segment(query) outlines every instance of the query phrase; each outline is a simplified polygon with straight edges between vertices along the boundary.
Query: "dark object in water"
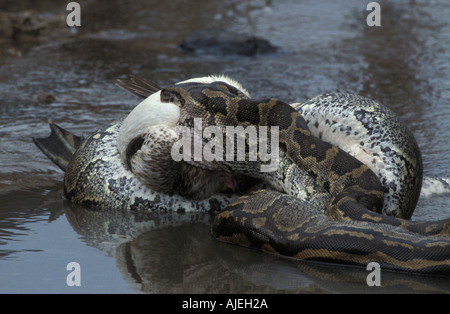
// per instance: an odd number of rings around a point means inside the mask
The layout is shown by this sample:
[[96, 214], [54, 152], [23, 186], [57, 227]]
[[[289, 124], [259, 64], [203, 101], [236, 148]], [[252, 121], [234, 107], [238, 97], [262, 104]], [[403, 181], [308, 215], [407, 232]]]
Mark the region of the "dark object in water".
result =
[[277, 53], [280, 49], [272, 44], [267, 40], [256, 36], [229, 32], [216, 29], [211, 30], [204, 30], [195, 32], [186, 38], [179, 46], [186, 51], [201, 54], [226, 55], [232, 55], [253, 56], [261, 54]]

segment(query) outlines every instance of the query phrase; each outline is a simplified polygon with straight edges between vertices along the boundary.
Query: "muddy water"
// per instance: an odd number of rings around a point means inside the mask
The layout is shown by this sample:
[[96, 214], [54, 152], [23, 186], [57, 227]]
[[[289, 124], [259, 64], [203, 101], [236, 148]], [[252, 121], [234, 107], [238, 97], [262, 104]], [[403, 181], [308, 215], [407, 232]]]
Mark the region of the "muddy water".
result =
[[[69, 29], [65, 24], [65, 6], [59, 1], [24, 1], [0, 3], [0, 11], [32, 14], [21, 33], [13, 30], [4, 21], [0, 26], [0, 92], [0, 292], [118, 292], [122, 293], [211, 292], [450, 292], [450, 282], [438, 279], [383, 273], [382, 287], [373, 288], [366, 285], [367, 270], [291, 262], [253, 251], [218, 243], [209, 236], [210, 217], [181, 215], [166, 217], [167, 221], [190, 221], [166, 227], [163, 220], [146, 216], [115, 217], [72, 207], [63, 200], [61, 184], [63, 173], [40, 153], [30, 139], [48, 135], [46, 119], [52, 119], [73, 132], [87, 135], [99, 126], [124, 116], [138, 103], [138, 99], [115, 86], [115, 80], [134, 74], [150, 79], [163, 86], [192, 77], [222, 72], [238, 80], [256, 97], [277, 97], [288, 102], [301, 101], [321, 93], [335, 91], [352, 91], [381, 101], [397, 112], [413, 131], [422, 151], [425, 175], [444, 178], [450, 177], [450, 51], [450, 4], [446, 1], [397, 1], [393, 4], [381, 1], [381, 27], [367, 27], [365, 5], [358, 1], [272, 1], [264, 7], [265, 1], [250, 1], [250, 7], [240, 1], [107, 1], [79, 1], [82, 8], [82, 27]], [[264, 37], [283, 50], [279, 53], [252, 57], [189, 54], [179, 49], [179, 43], [194, 31], [210, 27], [223, 28]], [[450, 217], [450, 193], [440, 192], [420, 199], [414, 218], [430, 220]], [[78, 262], [81, 268], [81, 287], [69, 287], [66, 282], [69, 262]]]

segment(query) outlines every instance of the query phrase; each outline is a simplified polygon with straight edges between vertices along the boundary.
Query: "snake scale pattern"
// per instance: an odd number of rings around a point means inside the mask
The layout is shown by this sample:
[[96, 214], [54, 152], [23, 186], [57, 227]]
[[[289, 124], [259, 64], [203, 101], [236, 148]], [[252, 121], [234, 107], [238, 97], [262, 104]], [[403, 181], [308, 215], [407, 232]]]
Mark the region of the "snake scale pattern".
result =
[[[233, 196], [224, 194], [214, 195], [207, 199], [199, 201], [187, 199], [177, 194], [171, 195], [154, 191], [135, 177], [124, 164], [116, 147], [117, 139], [122, 120], [103, 127], [87, 138], [77, 150], [65, 169], [64, 186], [64, 195], [70, 202], [91, 208], [103, 210], [146, 210], [150, 209], [164, 211], [168, 209], [175, 211], [218, 211], [233, 200]], [[53, 124], [54, 132], [62, 132], [58, 125]]]
[[[213, 164], [219, 171], [253, 176], [267, 182], [274, 190], [257, 190], [241, 197], [231, 194], [214, 194], [203, 200], [193, 200], [174, 193], [168, 194], [155, 191], [135, 176], [117, 149], [118, 138], [123, 121], [116, 122], [101, 128], [85, 140], [77, 139], [75, 143], [65, 130], [51, 123], [52, 137], [71, 139], [65, 146], [75, 151], [70, 161], [57, 164], [65, 171], [64, 190], [66, 198], [73, 203], [101, 210], [166, 210], [170, 208], [176, 211], [221, 211], [216, 217], [212, 232], [216, 239], [297, 259], [363, 266], [372, 261], [380, 262], [381, 268], [415, 273], [450, 276], [450, 219], [431, 222], [415, 222], [381, 214], [382, 210], [391, 215], [407, 218], [411, 216], [418, 198], [422, 178], [421, 157], [414, 139], [403, 125], [396, 122], [388, 128], [407, 138], [401, 149], [391, 144], [380, 153], [376, 149], [382, 147], [384, 130], [374, 130], [372, 134], [361, 134], [358, 144], [371, 157], [364, 163], [353, 157], [352, 148], [340, 149], [342, 143], [335, 143], [327, 137], [330, 130], [337, 129], [352, 133], [353, 139], [368, 126], [366, 119], [384, 115], [384, 108], [358, 96], [347, 94], [333, 94], [320, 96], [305, 103], [288, 105], [276, 99], [254, 100], [234, 86], [216, 80], [211, 83], [180, 83], [161, 90], [161, 102], [175, 103], [180, 109], [179, 125], [189, 125], [195, 117], [203, 118], [204, 126], [215, 125], [223, 128], [227, 125], [280, 126], [280, 166], [277, 171], [262, 175], [257, 163], [224, 161]], [[356, 121], [350, 116], [350, 123], [339, 123], [343, 107], [357, 103], [359, 107], [349, 112], [360, 113]], [[144, 80], [138, 80], [132, 91], [144, 97], [156, 92]], [[372, 166], [385, 162], [390, 166], [401, 158], [406, 169], [381, 172]], [[38, 147], [54, 161], [59, 154], [43, 139], [34, 139]], [[322, 111], [315, 106], [322, 102], [329, 103], [329, 110], [322, 119], [325, 123], [317, 122]], [[347, 129], [358, 122], [359, 128]], [[371, 135], [371, 141], [364, 142]]]
[[[253, 100], [243, 96], [233, 87], [221, 81], [208, 84], [186, 83], [166, 88], [161, 91], [161, 101], [175, 103], [181, 107], [180, 124], [190, 124], [192, 118], [202, 118], [204, 126], [221, 126], [224, 133], [226, 126], [279, 126], [280, 146], [288, 159], [306, 172], [331, 195], [331, 200], [324, 212], [318, 211], [307, 201], [273, 191], [261, 191], [239, 198], [216, 217], [212, 232], [219, 240], [260, 249], [264, 251], [303, 260], [326, 261], [364, 266], [375, 259], [386, 269], [440, 274], [448, 271], [450, 263], [450, 242], [448, 236], [450, 220], [430, 223], [415, 223], [381, 214], [385, 190], [375, 173], [367, 166], [338, 147], [323, 141], [312, 135], [303, 117], [291, 106], [275, 99]], [[218, 166], [230, 171], [243, 171], [236, 161], [220, 161]], [[261, 176], [256, 168], [249, 165], [245, 173]]]
[[347, 93], [334, 93], [321, 95], [305, 102], [293, 104], [294, 108], [304, 117], [312, 133], [322, 140], [338, 146], [367, 165], [377, 175], [385, 189], [385, 195], [383, 212], [389, 215], [407, 219], [411, 218], [420, 195], [423, 177], [423, 169], [421, 153], [413, 134], [392, 110], [375, 101], [358, 95]]

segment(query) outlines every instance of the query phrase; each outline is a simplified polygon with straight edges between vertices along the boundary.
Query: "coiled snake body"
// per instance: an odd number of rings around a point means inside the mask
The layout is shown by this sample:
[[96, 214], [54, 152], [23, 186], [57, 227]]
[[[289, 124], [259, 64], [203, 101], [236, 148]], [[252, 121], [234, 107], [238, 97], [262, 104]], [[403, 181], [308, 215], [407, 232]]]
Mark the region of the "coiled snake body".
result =
[[[178, 84], [161, 90], [161, 102], [174, 103], [180, 107], [179, 125], [189, 125], [195, 117], [203, 118], [203, 127], [214, 125], [224, 129], [226, 125], [245, 126], [253, 125], [280, 126], [280, 166], [277, 171], [262, 175], [255, 163], [223, 161], [211, 164], [220, 171], [249, 175], [263, 180], [288, 194], [267, 190], [259, 190], [244, 196], [217, 194], [203, 200], [190, 200], [177, 194], [162, 193], [154, 190], [137, 178], [117, 148], [117, 139], [122, 122], [114, 123], [100, 129], [85, 140], [75, 138], [54, 124], [51, 124], [52, 134], [49, 139], [37, 139], [35, 144], [66, 172], [64, 187], [66, 197], [72, 202], [105, 210], [162, 210], [211, 211], [223, 209], [217, 216], [213, 228], [213, 235], [220, 240], [298, 259], [364, 266], [373, 261], [380, 263], [381, 268], [427, 274], [450, 276], [450, 220], [419, 223], [379, 214], [383, 209], [384, 195], [393, 195], [387, 198], [389, 206], [384, 208], [386, 212], [402, 217], [410, 216], [417, 200], [421, 182], [421, 164], [420, 155], [399, 152], [418, 172], [411, 171], [400, 184], [408, 185], [410, 192], [399, 192], [400, 188], [391, 183], [389, 175], [382, 174], [382, 183], [370, 168], [335, 146], [326, 142], [326, 131], [320, 129], [324, 123], [315, 123], [314, 104], [329, 99], [331, 112], [335, 103], [355, 102], [346, 95], [335, 94], [295, 106], [320, 135], [312, 136], [304, 119], [292, 107], [274, 99], [258, 101], [251, 99], [237, 88], [216, 80], [207, 82]], [[157, 91], [141, 83], [134, 92], [145, 97]], [[70, 149], [71, 158], [62, 157], [56, 142], [62, 140], [65, 147]], [[361, 115], [374, 109], [370, 103], [366, 108], [360, 108]], [[338, 119], [326, 118], [331, 129]], [[407, 202], [401, 202], [399, 195], [406, 195]], [[366, 115], [371, 119], [378, 114]], [[391, 151], [397, 150], [391, 145]]]
[[[191, 118], [202, 118], [204, 127], [214, 125], [221, 127], [225, 134], [227, 126], [279, 126], [279, 141], [286, 158], [312, 177], [332, 197], [325, 212], [318, 211], [310, 202], [277, 192], [262, 190], [240, 198], [229, 205], [216, 218], [212, 233], [220, 240], [257, 248], [269, 252], [304, 260], [325, 261], [366, 266], [371, 261], [378, 261], [384, 269], [390, 269], [425, 273], [450, 274], [450, 239], [445, 237], [449, 233], [450, 220], [431, 223], [416, 223], [380, 214], [383, 206], [384, 188], [373, 171], [367, 166], [335, 146], [323, 141], [312, 135], [302, 116], [290, 106], [276, 99], [254, 100], [242, 96], [234, 87], [222, 82], [215, 82], [210, 84], [180, 84], [161, 90], [161, 101], [175, 103], [181, 107], [180, 124], [191, 124]], [[242, 171], [241, 165], [235, 162], [219, 161], [217, 166], [229, 171]], [[248, 165], [245, 173], [259, 177], [263, 176], [253, 167]], [[432, 234], [443, 237], [428, 237]], [[281, 177], [289, 177], [285, 172]]]
[[[119, 121], [103, 127], [83, 141], [81, 145], [75, 152], [70, 162], [62, 167], [65, 171], [64, 186], [64, 193], [66, 198], [73, 203], [100, 210], [156, 210], [165, 211], [169, 209], [175, 211], [186, 211], [193, 212], [197, 211], [212, 212], [220, 210], [234, 199], [233, 195], [219, 194], [213, 195], [209, 198], [204, 200], [191, 200], [176, 194], [172, 195], [155, 191], [138, 179], [126, 166], [121, 158], [116, 146], [119, 130], [123, 122]], [[55, 124], [51, 124], [52, 134], [59, 133], [65, 131]]]

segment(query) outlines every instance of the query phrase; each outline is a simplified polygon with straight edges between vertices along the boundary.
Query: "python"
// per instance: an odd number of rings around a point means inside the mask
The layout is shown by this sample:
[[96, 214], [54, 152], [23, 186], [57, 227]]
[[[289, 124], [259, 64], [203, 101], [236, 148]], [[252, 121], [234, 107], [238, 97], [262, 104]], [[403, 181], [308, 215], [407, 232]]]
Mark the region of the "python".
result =
[[[411, 218], [420, 193], [423, 171], [420, 150], [411, 133], [395, 114], [380, 104], [357, 95], [336, 93], [318, 96], [304, 103], [287, 105], [279, 101], [252, 99], [239, 83], [223, 77], [210, 77], [185, 81], [162, 89], [149, 82], [136, 78], [121, 86], [145, 98], [123, 121], [116, 121], [100, 129], [86, 139], [75, 136], [50, 122], [51, 137], [34, 140], [38, 147], [64, 171], [64, 195], [70, 202], [94, 209], [129, 211], [140, 210], [154, 214], [165, 213], [169, 210], [187, 212], [222, 212], [215, 217], [212, 233], [219, 240], [254, 248], [293, 259], [362, 266], [375, 260], [383, 269], [450, 277], [450, 243], [448, 239], [450, 220], [419, 222], [396, 218]], [[243, 196], [221, 192], [229, 179], [223, 176], [222, 171], [205, 171], [164, 157], [174, 138], [170, 128], [185, 124], [196, 117], [202, 117], [205, 124], [218, 126], [239, 125], [280, 125], [280, 167], [273, 173], [261, 173], [257, 163], [221, 162], [243, 180], [249, 173], [280, 185], [271, 191], [255, 185], [255, 191], [244, 191]], [[326, 141], [329, 134], [348, 142], [353, 136], [362, 149], [363, 156], [372, 162], [365, 166]], [[383, 212], [394, 217], [371, 212], [352, 203], [375, 199], [380, 206], [383, 193], [384, 200]], [[300, 168], [297, 163], [310, 162], [314, 168], [309, 171]], [[353, 217], [337, 216], [347, 208]], [[296, 163], [285, 157], [292, 149]], [[222, 123], [224, 112], [233, 123]], [[381, 172], [376, 167], [369, 171], [368, 166], [384, 165]], [[336, 180], [326, 180], [327, 173], [333, 175]], [[296, 192], [303, 192], [305, 197], [296, 196]], [[284, 109], [286, 114], [280, 115], [278, 109]], [[188, 179], [178, 183], [179, 176]], [[139, 165], [149, 166], [140, 170]], [[278, 187], [287, 194], [280, 193]]]
[[[178, 162], [182, 161], [189, 162], [212, 162], [229, 161], [270, 162], [267, 164], [263, 163], [260, 167], [260, 172], [273, 172], [277, 170], [279, 165], [279, 126], [271, 126], [270, 129], [266, 126], [258, 126], [250, 125], [244, 128], [243, 126], [226, 126], [224, 133], [219, 126], [208, 126], [203, 129], [203, 123], [201, 118], [193, 118], [193, 127], [181, 125], [175, 127], [174, 130], [178, 135], [181, 138], [173, 144], [171, 151], [171, 156], [174, 161]], [[268, 141], [268, 133], [270, 133], [270, 144]]]

